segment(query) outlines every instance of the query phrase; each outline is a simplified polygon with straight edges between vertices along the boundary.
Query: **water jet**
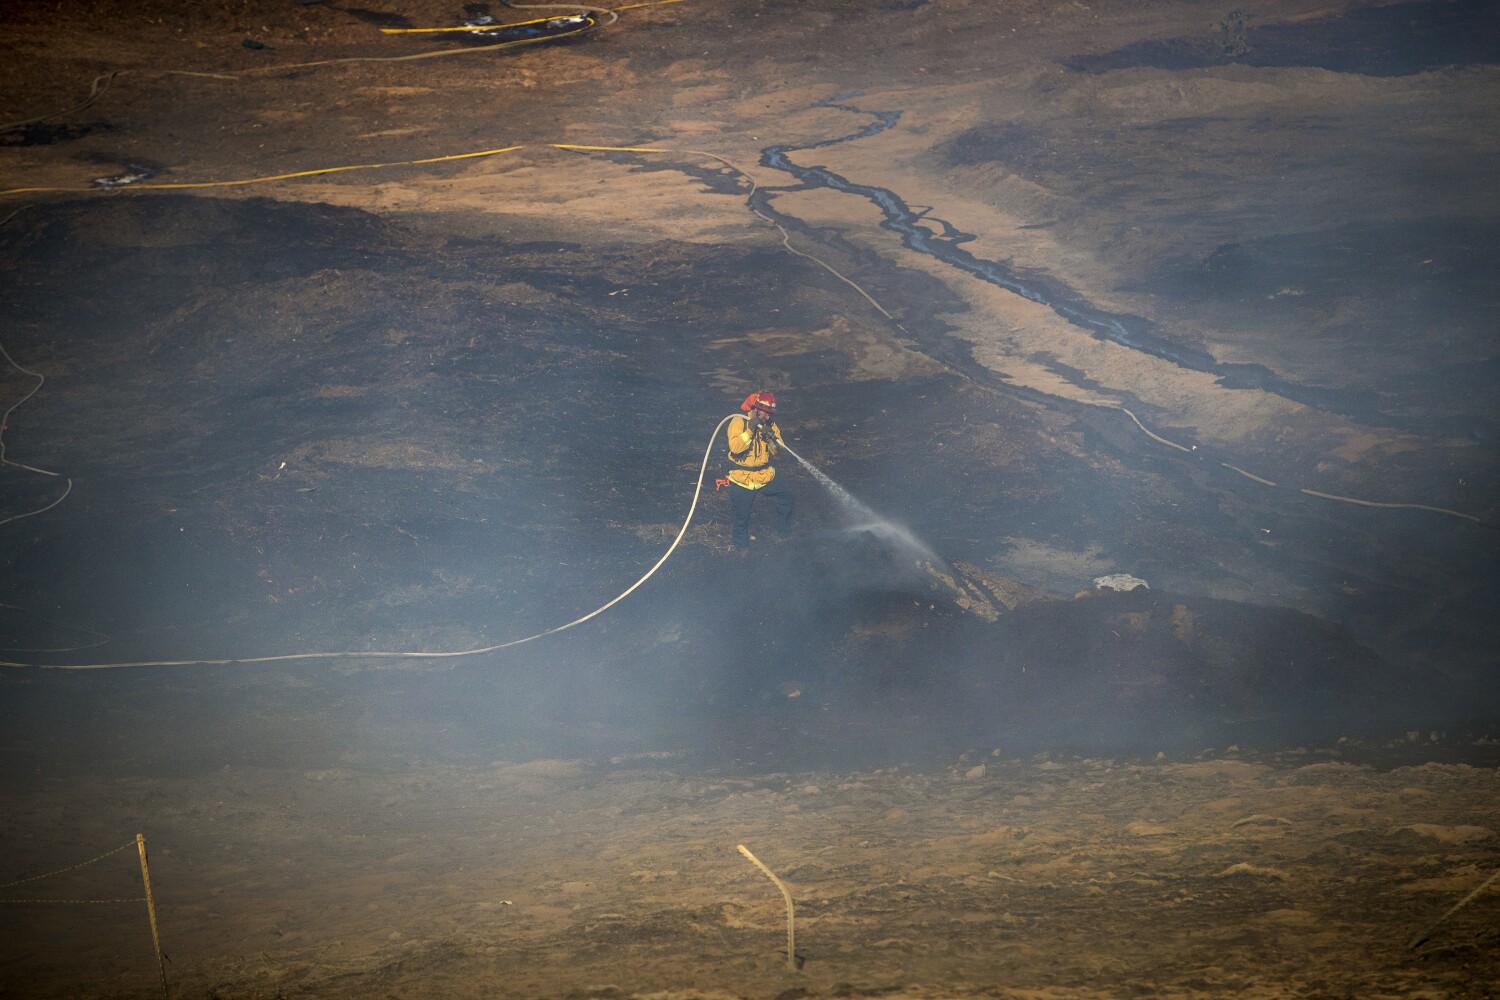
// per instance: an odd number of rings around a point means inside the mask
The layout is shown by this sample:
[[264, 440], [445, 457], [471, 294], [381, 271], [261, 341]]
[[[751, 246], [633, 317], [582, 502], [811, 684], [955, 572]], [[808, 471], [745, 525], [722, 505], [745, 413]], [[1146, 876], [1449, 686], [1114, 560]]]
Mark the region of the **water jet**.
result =
[[782, 441], [780, 445], [807, 470], [840, 504], [853, 522], [845, 529], [851, 533], [862, 533], [876, 536], [895, 549], [908, 552], [939, 566], [947, 567], [947, 562], [908, 528], [879, 514], [852, 494], [820, 469]]

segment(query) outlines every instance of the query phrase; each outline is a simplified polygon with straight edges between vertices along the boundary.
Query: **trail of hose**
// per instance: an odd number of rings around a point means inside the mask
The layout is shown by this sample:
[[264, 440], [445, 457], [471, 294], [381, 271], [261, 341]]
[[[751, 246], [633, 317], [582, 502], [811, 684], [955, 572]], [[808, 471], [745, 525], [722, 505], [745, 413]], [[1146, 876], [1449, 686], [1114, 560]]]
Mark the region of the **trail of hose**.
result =
[[0, 661], [0, 667], [77, 671], [153, 667], [238, 665], [325, 659], [449, 659], [484, 655], [511, 648], [562, 632], [591, 620], [622, 601], [646, 582], [665, 564], [684, 538], [698, 505], [708, 465], [719, 433], [729, 421], [740, 414], [728, 414], [714, 428], [704, 453], [688, 512], [678, 533], [666, 550], [653, 566], [630, 586], [612, 599], [594, 610], [571, 621], [522, 638], [488, 646], [452, 651], [355, 651], [307, 652], [259, 656], [212, 659], [150, 660], [63, 665]]
[[39, 187], [0, 190], [0, 196], [29, 193], [77, 193], [102, 191], [187, 190], [226, 187], [236, 187], [345, 172], [431, 164], [488, 157], [523, 149], [523, 144], [505, 147], [403, 161], [333, 166], [279, 174], [220, 181], [141, 183], [113, 188], [90, 187], [86, 188]]
[[[1463, 519], [1486, 526], [1491, 523], [1478, 517], [1452, 509], [1426, 504], [1381, 502], [1364, 500], [1304, 488], [1297, 491], [1307, 495], [1374, 509], [1405, 509], [1425, 511]], [[1168, 439], [1148, 428], [1137, 415], [1121, 403], [1113, 402], [1086, 403], [1082, 404], [1122, 412], [1150, 439], [1166, 447], [1202, 458], [1197, 445], [1188, 446]], [[904, 333], [908, 332], [897, 319], [862, 288], [821, 261], [819, 263], [853, 287], [885, 317]], [[1265, 487], [1278, 488], [1276, 483], [1227, 462], [1219, 462], [1221, 466]], [[996, 387], [975, 376], [974, 372], [950, 365], [944, 365], [952, 372], [978, 386], [994, 392]], [[787, 242], [785, 229], [752, 207], [750, 211], [776, 226], [782, 232], [786, 249], [797, 255], [817, 259], [795, 249]], [[859, 138], [872, 133], [866, 129], [851, 135], [801, 148], [811, 149]], [[1034, 301], [1043, 302], [1043, 298], [1006, 283], [998, 284]], [[787, 164], [786, 154], [793, 151], [786, 147], [770, 147], [766, 153], [776, 152]], [[806, 181], [805, 173], [789, 166], [776, 168], [790, 172], [792, 176]], [[883, 118], [880, 114], [856, 108], [831, 105], [835, 107]], [[832, 184], [825, 181], [825, 185], [833, 190], [850, 190], [846, 183]], [[880, 192], [899, 202], [892, 192], [869, 188], [870, 193]], [[876, 131], [892, 126], [896, 118], [890, 117]], [[823, 167], [809, 169], [826, 177], [831, 175]], [[929, 251], [933, 256], [952, 265], [951, 260]], [[830, 105], [835, 98], [818, 104]], [[767, 164], [775, 167], [774, 161]], [[974, 269], [967, 268], [972, 274]]]
[[[608, 16], [608, 20], [595, 23], [571, 32], [539, 37], [507, 40], [484, 45], [432, 51], [401, 56], [375, 57], [346, 57], [258, 68], [242, 71], [240, 75], [260, 74], [333, 65], [372, 62], [401, 62], [431, 59], [538, 43], [586, 34], [602, 27], [614, 24], [618, 19], [618, 14], [612, 9], [575, 4], [552, 6]], [[515, 25], [494, 25], [490, 26], [463, 26], [447, 30], [474, 32], [478, 30], [496, 30]], [[437, 29], [382, 29], [382, 33], [429, 33]], [[680, 2], [680, 0], [657, 0], [657, 2]]]
[[[1306, 495], [1373, 509], [1409, 509], [1441, 514], [1467, 520], [1477, 524], [1488, 524], [1483, 519], [1460, 511], [1427, 504], [1370, 501], [1298, 487], [1298, 492]], [[1104, 406], [1124, 413], [1151, 439], [1163, 445], [1188, 454], [1196, 453], [1196, 446], [1185, 446], [1163, 437], [1147, 428], [1133, 412], [1124, 406]], [[1222, 460], [1220, 466], [1263, 486], [1270, 488], [1280, 488], [1277, 483]]]
[[[491, 149], [404, 161], [336, 166], [264, 176], [221, 181], [136, 184], [114, 190], [184, 190], [242, 186], [345, 172], [431, 164], [488, 157], [524, 149], [524, 144]], [[749, 172], [725, 156], [704, 150], [635, 146], [619, 146], [555, 143], [550, 148], [578, 152], [623, 152], [701, 156], [720, 162], [744, 178], [751, 185], [746, 199], [752, 198], [760, 189], [758, 180]], [[905, 332], [899, 320], [864, 288], [823, 259], [793, 246], [788, 232], [783, 226], [751, 205], [750, 212], [776, 229], [780, 235], [783, 248], [795, 255], [814, 262], [857, 292], [888, 321]], [[1439, 514], [1488, 525], [1482, 518], [1456, 510], [1428, 504], [1371, 501], [1299, 487], [1302, 494], [1371, 509], [1409, 509]], [[1196, 454], [1197, 446], [1186, 446], [1170, 440], [1148, 428], [1133, 411], [1120, 404], [1096, 404], [1123, 413], [1148, 437], [1159, 444], [1187, 454]], [[1227, 462], [1220, 462], [1220, 466], [1267, 488], [1279, 488], [1275, 482]], [[0, 190], [0, 196], [20, 193], [97, 191], [99, 188], [67, 188], [48, 187]], [[659, 2], [677, 2], [673, 0], [655, 0]]]
[[[611, 18], [604, 25], [614, 24], [618, 19], [618, 11], [662, 4], [684, 2], [686, 0], [654, 0], [611, 8], [594, 6], [578, 3], [516, 4], [501, 0], [506, 8], [520, 11], [535, 10], [562, 10], [607, 15]], [[415, 28], [380, 28], [381, 34], [410, 34], [477, 33], [531, 25], [548, 21], [553, 18], [545, 17], [528, 21], [499, 24], [470, 24], [455, 26]], [[534, 40], [549, 40], [543, 38]]]
[[[398, 56], [367, 56], [345, 57], [250, 68], [229, 73], [182, 70], [125, 69], [111, 71], [94, 77], [87, 98], [70, 108], [26, 119], [0, 124], [0, 134], [74, 114], [89, 107], [101, 98], [115, 80], [127, 74], [146, 75], [176, 75], [232, 81], [249, 76], [343, 64], [406, 62], [462, 55], [542, 42], [584, 34], [616, 23], [619, 11], [683, 2], [687, 0], [647, 0], [612, 8], [575, 4], [505, 5], [517, 10], [550, 9], [581, 11], [609, 17], [604, 21], [567, 34], [504, 41], [486, 45], [437, 50]], [[436, 29], [383, 29], [383, 33], [429, 33], [453, 31], [497, 30], [511, 25], [494, 25], [476, 29], [475, 25]]]
[[77, 105], [63, 110], [27, 119], [0, 124], [0, 134], [74, 114], [90, 106], [103, 96], [115, 79], [130, 73], [158, 75], [176, 75], [210, 79], [233, 80], [239, 78], [233, 75], [200, 71], [174, 70], [138, 70], [120, 69], [98, 75], [92, 81], [88, 97]]
[[1480, 518], [1454, 510], [1425, 504], [1371, 501], [1318, 491], [1306, 488], [1299, 488], [1299, 492], [1314, 497], [1376, 509], [1411, 509], [1443, 514], [1461, 518], [1480, 524], [1486, 523]]
[[[221, 181], [138, 184], [112, 190], [132, 191], [149, 190], [183, 190], [241, 186], [344, 172], [430, 164], [487, 157], [524, 149], [524, 144], [491, 149], [404, 161], [326, 167], [266, 176]], [[550, 148], [576, 152], [623, 152], [701, 156], [720, 162], [744, 178], [750, 185], [747, 200], [760, 190], [758, 181], [752, 174], [725, 156], [704, 150], [666, 148], [645, 146], [619, 146], [555, 143]], [[751, 205], [750, 212], [776, 229], [780, 235], [783, 248], [795, 255], [812, 261], [856, 291], [889, 322], [905, 332], [897, 318], [859, 284], [821, 258], [793, 246], [788, 232], [783, 226]], [[1481, 518], [1460, 511], [1428, 504], [1373, 501], [1303, 488], [1298, 492], [1323, 499], [1374, 509], [1411, 509], [1449, 516], [1480, 524], [1489, 524]], [[1187, 454], [1197, 454], [1197, 448], [1172, 441], [1148, 428], [1133, 411], [1120, 404], [1094, 404], [1124, 413], [1146, 436], [1159, 444]], [[1220, 466], [1267, 488], [1279, 488], [1277, 483], [1227, 462], [1220, 462]], [[0, 195], [43, 192], [94, 192], [99, 188], [49, 188], [0, 189]]]
[[[129, 185], [129, 190], [186, 190], [241, 186], [352, 171], [419, 165], [492, 156], [525, 148], [520, 145], [406, 161], [337, 166], [234, 180]], [[549, 40], [544, 37], [479, 46], [388, 57], [351, 57], [254, 68], [229, 74], [180, 70], [134, 71], [233, 80], [246, 75], [355, 62], [398, 62], [483, 51], [510, 45]], [[786, 228], [751, 205], [749, 211], [779, 231], [782, 245], [788, 252], [813, 262], [853, 289], [897, 329], [907, 332], [897, 318], [859, 284], [821, 258], [793, 246]], [[1373, 509], [1405, 509], [1431, 512], [1486, 525], [1487, 521], [1464, 512], [1428, 504], [1372, 501], [1304, 488], [1298, 490], [1306, 495]], [[750, 198], [760, 189], [752, 174], [722, 156], [708, 151], [553, 143], [553, 148], [577, 151], [605, 151], [690, 154], [716, 159], [745, 178], [751, 185]], [[610, 16], [609, 25], [618, 20], [618, 11], [681, 2], [686, 0], [647, 0], [612, 8], [570, 3], [518, 4], [502, 0], [507, 8], [517, 10], [569, 10]], [[116, 78], [131, 70], [117, 70], [95, 77], [86, 100], [64, 111], [0, 125], [0, 133], [74, 113], [96, 102]], [[1124, 413], [1144, 434], [1161, 445], [1190, 454], [1198, 449], [1173, 442], [1149, 429], [1132, 411], [1120, 404], [1098, 404]], [[29, 187], [0, 190], [0, 196], [33, 193], [61, 193], [95, 191], [101, 188]], [[1276, 489], [1278, 484], [1225, 461], [1220, 466], [1263, 486]], [[383, 29], [387, 33], [473, 31], [475, 26], [417, 29]], [[61, 498], [44, 509], [2, 520], [0, 524], [42, 512], [61, 502]], [[508, 25], [493, 25], [484, 30], [500, 29]], [[48, 475], [58, 474], [21, 466]]]
[[[11, 416], [17, 409], [36, 395], [45, 383], [45, 376], [21, 365], [14, 360], [1, 342], [0, 354], [11, 367], [36, 380], [32, 388], [0, 414], [0, 466], [7, 465], [42, 475], [65, 479], [65, 488], [61, 495], [43, 507], [23, 513], [0, 518], [0, 525], [41, 514], [59, 505], [71, 492], [73, 484], [71, 479], [58, 472], [15, 461], [7, 457], [4, 437]], [[1, 226], [18, 214], [18, 210], [0, 221]]]
[[0, 647], [0, 651], [11, 653], [74, 653], [108, 644], [111, 640], [109, 636], [96, 630], [82, 626], [70, 625], [54, 620], [23, 607], [5, 602], [0, 602], [0, 609], [13, 611], [56, 629], [89, 633], [96, 637], [95, 641], [61, 647]]
[[[486, 32], [494, 32], [510, 28], [527, 27], [537, 24], [544, 24], [557, 19], [553, 17], [545, 17], [518, 22], [483, 24], [469, 24], [453, 26], [410, 28], [380, 28], [381, 33], [389, 35], [412, 34], [440, 34], [461, 33], [478, 36]], [[542, 40], [557, 37], [566, 37], [565, 35], [546, 36]], [[588, 12], [595, 8], [578, 8]]]
[[[688, 527], [697, 503], [709, 455], [706, 451], [693, 503], [680, 533], [659, 562], [629, 589], [591, 614], [551, 630], [504, 644], [452, 652], [345, 651], [211, 660], [150, 661], [53, 667], [49, 669], [103, 669], [129, 667], [185, 665], [218, 665], [323, 658], [430, 658], [480, 655], [528, 642], [580, 624], [612, 606], [646, 581], [674, 551]], [[246, 185], [342, 172], [434, 163], [488, 157], [525, 148], [520, 145], [406, 161], [330, 167], [232, 181], [171, 183], [133, 185], [131, 190], [177, 190]], [[639, 146], [612, 146], [556, 143], [551, 148], [579, 152], [594, 151], [703, 156], [718, 161], [744, 178], [750, 184], [749, 199], [760, 189], [755, 177], [726, 157], [708, 151]], [[821, 258], [793, 247], [787, 229], [751, 205], [749, 211], [780, 232], [782, 246], [792, 254], [811, 260], [855, 290], [886, 319], [904, 331], [894, 315], [882, 306], [869, 292]], [[1373, 509], [1405, 509], [1425, 511], [1485, 524], [1482, 518], [1435, 505], [1371, 501], [1302, 488], [1298, 492], [1311, 496]], [[1152, 431], [1126, 406], [1105, 404], [1105, 408], [1120, 410], [1151, 440], [1189, 455], [1198, 449], [1174, 442]], [[1276, 483], [1226, 462], [1219, 465], [1267, 488], [1278, 488]], [[71, 478], [63, 494], [44, 508], [0, 520], [0, 524], [46, 512], [61, 503], [72, 490]], [[4, 419], [0, 419], [0, 463], [14, 465], [52, 477], [59, 474], [5, 459], [3, 441]], [[40, 381], [25, 397], [6, 411], [5, 418], [40, 389], [43, 377], [18, 365], [6, 354], [6, 361]], [[0, 666], [21, 667], [42, 665], [0, 661]], [[66, 189], [14, 189], [1, 194]]]

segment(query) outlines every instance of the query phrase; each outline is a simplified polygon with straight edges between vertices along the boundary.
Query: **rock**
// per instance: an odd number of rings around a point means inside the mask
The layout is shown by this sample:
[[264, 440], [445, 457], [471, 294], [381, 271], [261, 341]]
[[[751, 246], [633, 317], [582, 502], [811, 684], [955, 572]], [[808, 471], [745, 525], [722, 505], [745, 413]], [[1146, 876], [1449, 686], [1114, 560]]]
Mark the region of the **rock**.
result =
[[1096, 578], [1092, 581], [1095, 588], [1101, 590], [1109, 590], [1121, 592], [1129, 592], [1139, 588], [1149, 589], [1148, 583], [1144, 580], [1128, 574], [1121, 573], [1103, 576]]
[[1139, 837], [1176, 836], [1176, 831], [1164, 825], [1149, 821], [1141, 820], [1136, 820], [1127, 825], [1125, 829], [1127, 833]]
[[1291, 876], [1281, 870], [1257, 866], [1242, 862], [1230, 866], [1216, 874], [1217, 878], [1244, 876], [1275, 879], [1290, 882]]

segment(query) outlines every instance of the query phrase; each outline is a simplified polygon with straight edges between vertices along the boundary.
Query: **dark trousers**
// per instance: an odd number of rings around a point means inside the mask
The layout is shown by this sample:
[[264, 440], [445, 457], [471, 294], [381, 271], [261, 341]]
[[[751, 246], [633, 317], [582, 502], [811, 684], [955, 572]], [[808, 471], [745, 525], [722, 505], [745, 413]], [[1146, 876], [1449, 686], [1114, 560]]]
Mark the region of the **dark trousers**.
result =
[[772, 504], [776, 512], [778, 531], [783, 534], [789, 531], [793, 506], [793, 494], [778, 478], [758, 489], [747, 489], [731, 482], [730, 488], [733, 516], [732, 542], [735, 548], [743, 550], [750, 546], [749, 527], [752, 509], [757, 495], [765, 496]]

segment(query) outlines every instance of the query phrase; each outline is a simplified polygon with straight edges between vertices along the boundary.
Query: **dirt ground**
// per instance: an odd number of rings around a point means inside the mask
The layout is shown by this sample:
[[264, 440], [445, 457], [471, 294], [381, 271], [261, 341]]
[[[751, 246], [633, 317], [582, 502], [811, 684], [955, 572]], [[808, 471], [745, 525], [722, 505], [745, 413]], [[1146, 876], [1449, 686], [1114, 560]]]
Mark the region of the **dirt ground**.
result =
[[[1452, 764], [1376, 767], [1296, 752], [1260, 759], [1226, 751], [1174, 762], [1008, 756], [998, 749], [941, 769], [705, 775], [663, 759], [547, 760], [373, 774], [348, 766], [302, 772], [235, 767], [216, 776], [218, 792], [205, 798], [201, 781], [85, 780], [35, 797], [68, 847], [97, 844], [149, 816], [152, 870], [174, 995], [225, 997], [1127, 997], [1491, 997], [1496, 933], [1492, 904], [1462, 909], [1413, 950], [1412, 941], [1493, 871], [1495, 831], [1477, 824], [1475, 804], [1496, 801], [1495, 768]], [[27, 926], [7, 925], [8, 977], [15, 996], [149, 996], [156, 979], [144, 906], [109, 910], [35, 909]], [[129, 851], [60, 878], [59, 891], [140, 893], [134, 844]], [[785, 908], [777, 889], [735, 850], [742, 842], [787, 882], [795, 900], [797, 971], [786, 968]], [[65, 844], [29, 845], [14, 815], [6, 826], [13, 859], [55, 855]]]
[[[582, 37], [489, 49], [456, 35], [380, 31], [532, 17], [496, 4], [62, 2], [0, 11], [0, 394], [0, 660], [0, 844], [0, 996], [160, 995], [133, 836], [146, 835], [172, 997], [958, 998], [1491, 997], [1500, 978], [1496, 915], [1500, 844], [1495, 317], [1500, 314], [1496, 3], [1403, 3], [682, 0], [626, 7]], [[662, 572], [608, 615], [518, 648], [447, 660], [369, 654], [481, 650], [589, 614], [651, 568], [680, 528], [713, 423], [763, 387], [777, 390], [792, 446], [879, 513], [855, 511], [785, 458], [800, 507], [793, 537], [728, 552], [728, 501], [710, 493]], [[788, 969], [783, 900], [740, 843], [785, 879], [796, 904], [797, 969]], [[338, 657], [259, 664], [199, 662], [311, 652]], [[1150, 588], [1115, 594], [1095, 579], [1139, 576]], [[140, 660], [133, 669], [38, 670]]]

